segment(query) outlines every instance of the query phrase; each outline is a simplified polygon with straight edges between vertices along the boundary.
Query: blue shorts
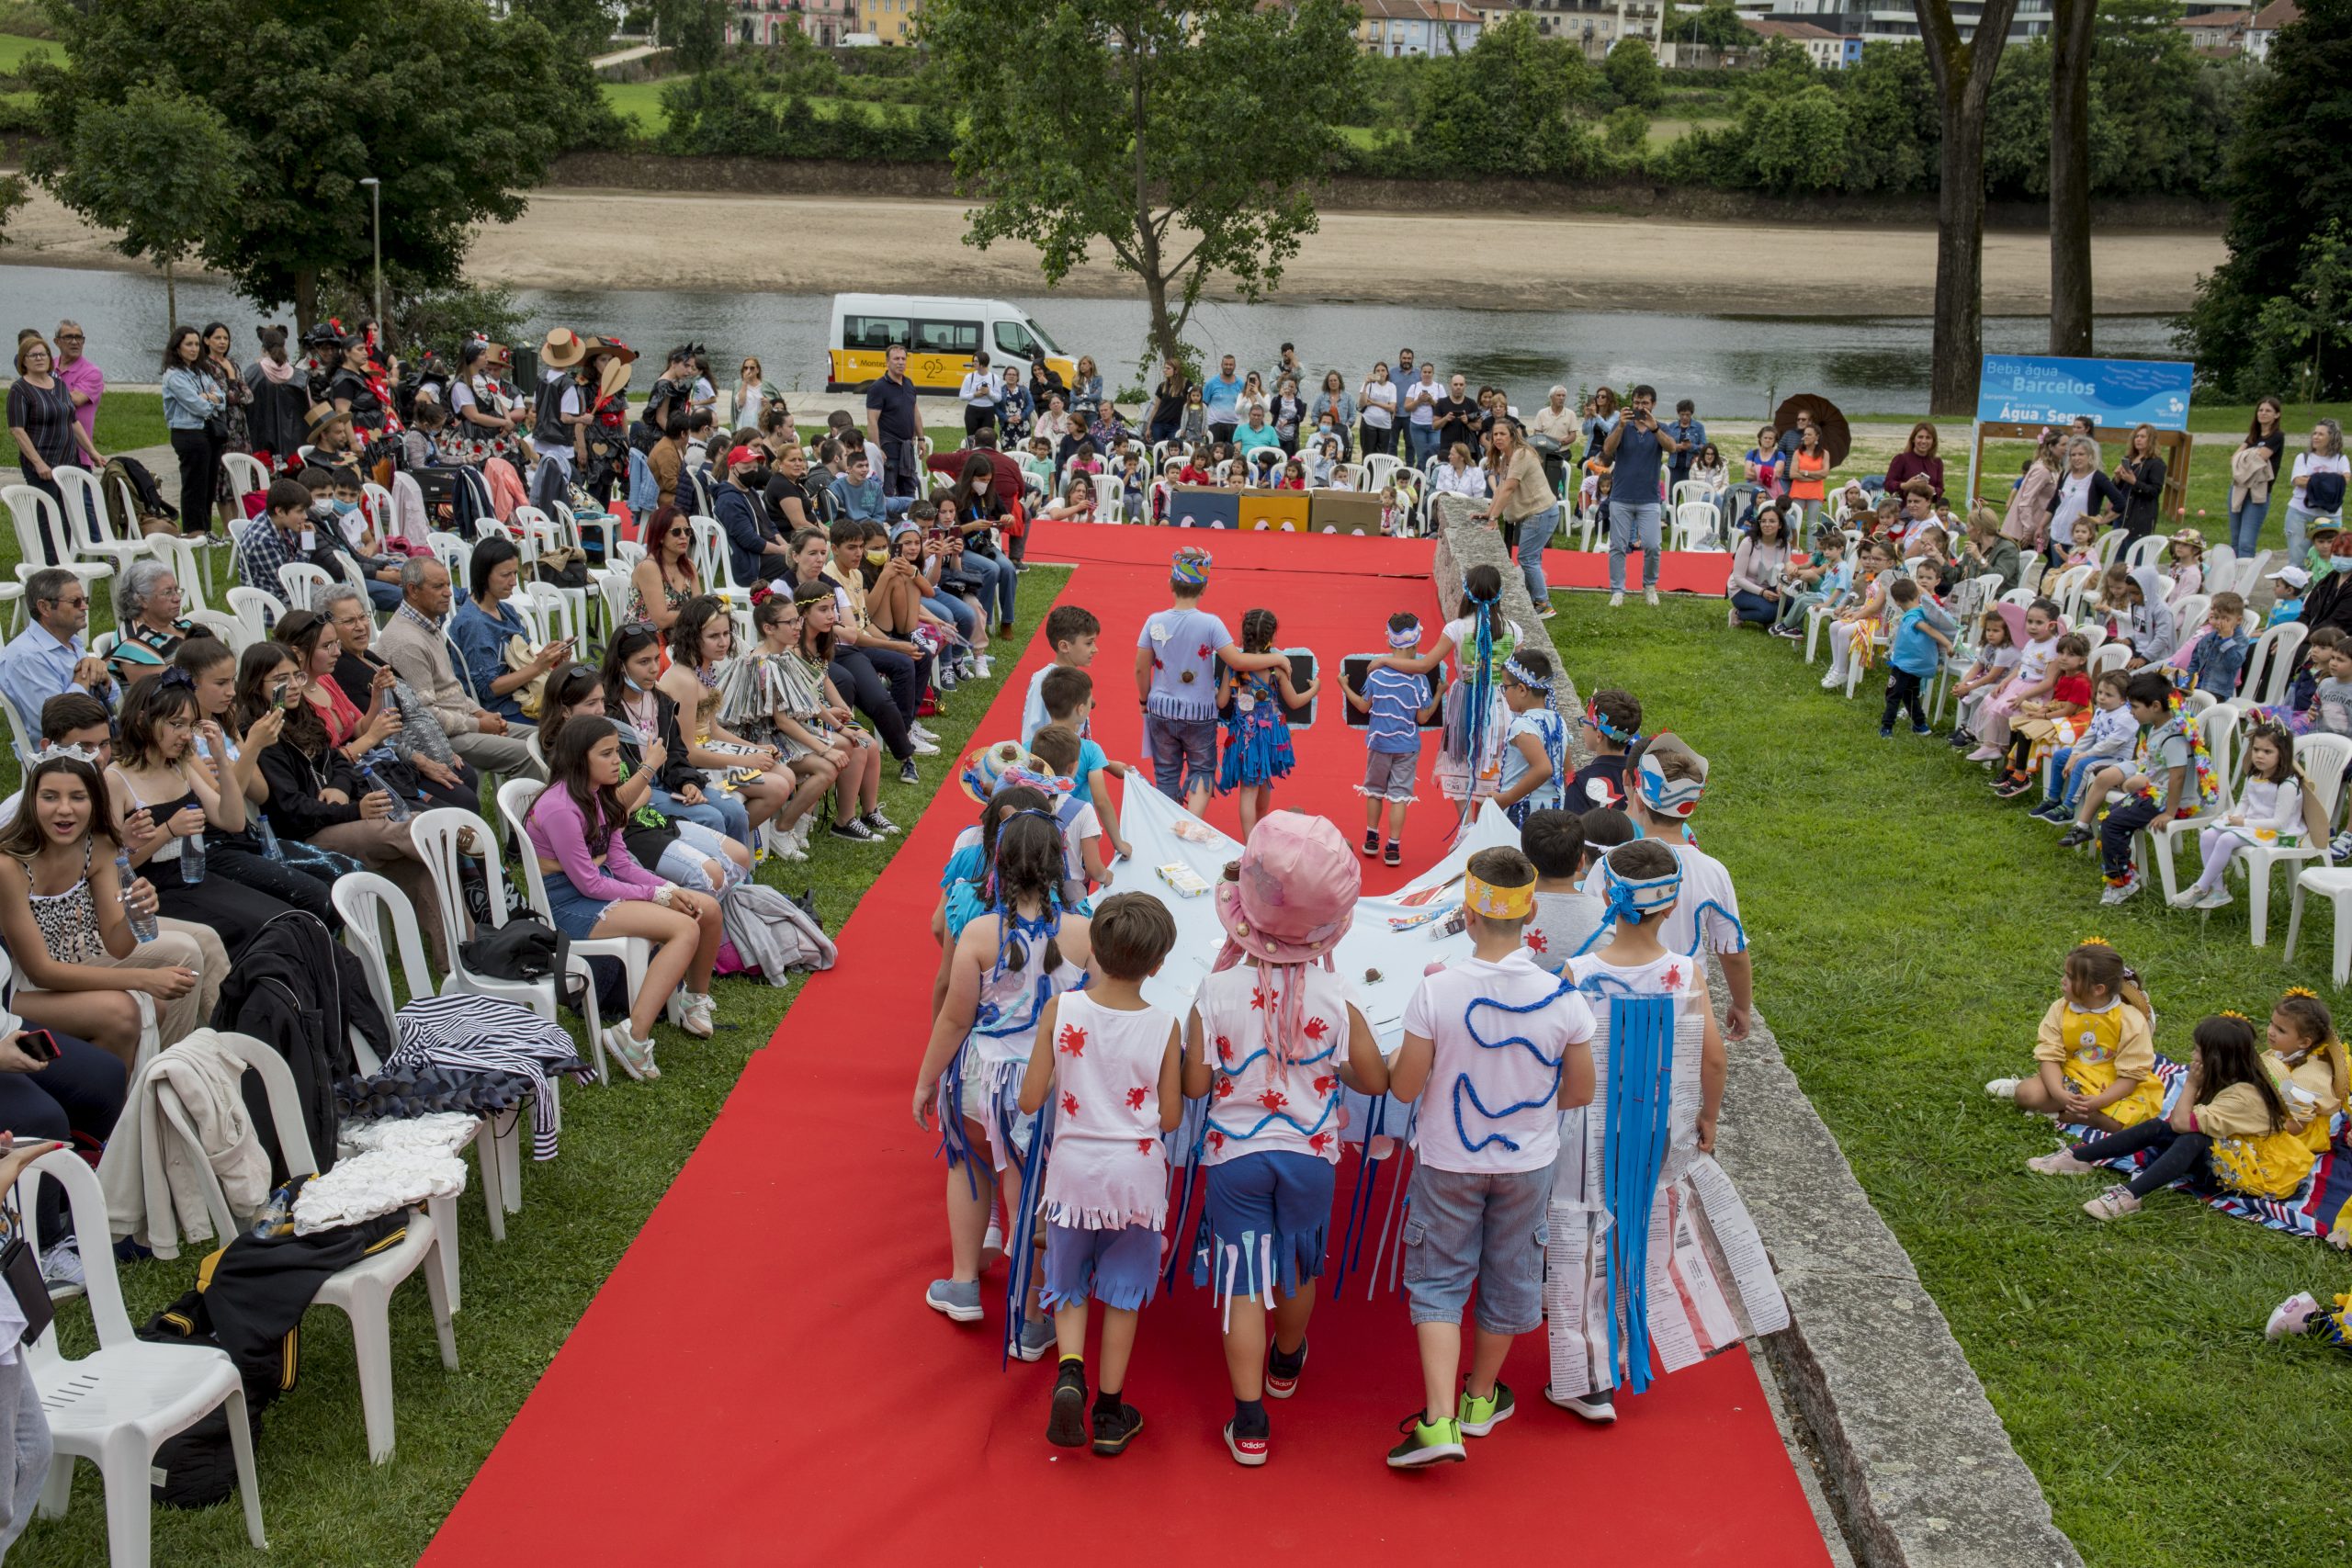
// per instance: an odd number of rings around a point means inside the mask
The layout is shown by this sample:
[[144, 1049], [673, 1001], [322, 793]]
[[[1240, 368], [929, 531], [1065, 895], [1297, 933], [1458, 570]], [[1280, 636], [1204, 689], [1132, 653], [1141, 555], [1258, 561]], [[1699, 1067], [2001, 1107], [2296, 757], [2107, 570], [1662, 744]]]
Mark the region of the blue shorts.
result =
[[1162, 794], [1181, 801], [1186, 791], [1188, 770], [1191, 783], [1207, 790], [1216, 788], [1218, 724], [1215, 718], [1191, 719], [1171, 718], [1147, 712], [1144, 718], [1146, 746], [1152, 758], [1156, 785]]
[[1267, 1274], [1286, 1295], [1295, 1294], [1301, 1279], [1318, 1278], [1323, 1270], [1335, 1190], [1336, 1168], [1330, 1161], [1295, 1149], [1247, 1155], [1205, 1168], [1204, 1239], [1194, 1252], [1193, 1281], [1233, 1295], [1256, 1298], [1266, 1293]]
[[1553, 1169], [1510, 1173], [1468, 1173], [1440, 1170], [1419, 1163], [1411, 1176], [1403, 1235], [1402, 1276], [1412, 1322], [1458, 1323], [1476, 1284], [1476, 1326], [1492, 1335], [1530, 1333], [1542, 1323], [1542, 1292]]
[[1162, 1242], [1159, 1228], [1136, 1224], [1115, 1230], [1084, 1230], [1049, 1223], [1039, 1299], [1041, 1308], [1049, 1313], [1092, 1299], [1114, 1310], [1137, 1310], [1151, 1299], [1158, 1280]]
[[566, 936], [575, 941], [590, 939], [596, 925], [610, 907], [610, 901], [593, 897], [581, 892], [565, 873], [558, 870], [546, 873], [543, 881], [549, 908], [550, 923]]

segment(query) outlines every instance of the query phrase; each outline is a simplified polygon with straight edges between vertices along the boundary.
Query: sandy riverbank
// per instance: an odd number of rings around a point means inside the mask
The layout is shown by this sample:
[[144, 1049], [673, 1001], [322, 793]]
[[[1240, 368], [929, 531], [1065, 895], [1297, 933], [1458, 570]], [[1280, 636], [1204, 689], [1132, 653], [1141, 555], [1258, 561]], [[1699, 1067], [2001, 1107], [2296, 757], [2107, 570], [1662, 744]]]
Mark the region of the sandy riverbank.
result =
[[[1656, 309], [1787, 316], [1923, 314], [1932, 307], [1934, 232], [1928, 227], [1727, 224], [1589, 215], [1328, 212], [1282, 280], [1284, 299], [1548, 309]], [[854, 288], [990, 295], [1039, 292], [1034, 252], [1013, 244], [981, 253], [964, 244], [960, 202], [548, 188], [537, 192], [524, 219], [481, 231], [469, 269], [481, 281], [539, 288], [750, 289], [820, 294]], [[2101, 312], [2166, 312], [2186, 307], [2198, 276], [2223, 259], [2220, 236], [2171, 231], [2119, 231], [2096, 238], [2094, 262]], [[0, 263], [124, 267], [103, 234], [39, 192], [12, 220]], [[1984, 238], [1985, 311], [2029, 315], [2047, 310], [2048, 249], [2042, 235], [1993, 231]], [[1077, 271], [1063, 288], [1082, 298], [1132, 298], [1134, 281], [1099, 260]]]

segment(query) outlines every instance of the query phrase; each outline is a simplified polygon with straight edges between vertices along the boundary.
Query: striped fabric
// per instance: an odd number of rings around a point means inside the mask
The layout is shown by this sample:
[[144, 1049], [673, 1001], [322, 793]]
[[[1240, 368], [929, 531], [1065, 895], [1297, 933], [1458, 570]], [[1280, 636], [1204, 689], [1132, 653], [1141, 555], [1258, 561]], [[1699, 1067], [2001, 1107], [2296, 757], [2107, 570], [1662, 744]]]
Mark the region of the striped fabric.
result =
[[557, 1109], [550, 1078], [567, 1074], [583, 1082], [594, 1078], [593, 1067], [580, 1058], [568, 1032], [560, 1025], [518, 1004], [473, 995], [421, 998], [401, 1008], [394, 1019], [400, 1042], [388, 1066], [414, 1069], [429, 1066], [454, 1071], [503, 1071], [519, 1075], [532, 1082], [533, 1158], [547, 1161], [558, 1153]]

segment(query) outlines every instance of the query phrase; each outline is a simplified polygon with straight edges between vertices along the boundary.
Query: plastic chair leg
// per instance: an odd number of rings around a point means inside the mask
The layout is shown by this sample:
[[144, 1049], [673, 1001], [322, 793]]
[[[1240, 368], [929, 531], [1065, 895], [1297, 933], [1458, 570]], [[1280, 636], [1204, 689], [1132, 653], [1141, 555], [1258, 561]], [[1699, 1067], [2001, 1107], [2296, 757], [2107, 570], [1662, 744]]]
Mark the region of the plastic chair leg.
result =
[[613, 1080], [602, 1039], [603, 1026], [593, 971], [584, 960], [574, 955], [572, 973], [581, 976], [585, 982], [583, 1003], [583, 1016], [590, 1046], [589, 1058], [593, 1061], [598, 1084], [609, 1087]]
[[[522, 1192], [520, 1147], [524, 1117], [519, 1107], [512, 1120], [495, 1137], [492, 1147], [499, 1172], [499, 1189], [501, 1203], [506, 1213], [519, 1213], [522, 1208]], [[495, 1223], [496, 1233], [503, 1235], [503, 1216]]]
[[107, 1437], [99, 1463], [103, 1482], [109, 1568], [150, 1568], [153, 1502], [151, 1472], [152, 1455], [145, 1435], [133, 1425], [115, 1428]]
[[2334, 944], [2332, 976], [2335, 987], [2340, 990], [2352, 982], [2352, 920], [2347, 920], [2342, 900], [2331, 896], [2331, 905], [2334, 916]]
[[257, 1550], [267, 1550], [261, 1508], [256, 1469], [245, 1397], [241, 1384], [232, 1386], [225, 1405], [241, 1496], [250, 1543]]
[[2154, 857], [2157, 863], [2163, 895], [2168, 906], [2179, 890], [2177, 882], [2177, 874], [2174, 851], [2174, 834], [2166, 833], [2161, 836], [2150, 835]]
[[[381, 1289], [370, 1283], [355, 1292], [347, 1311], [351, 1325], [370, 1462], [382, 1465], [391, 1458], [396, 1437], [389, 1337], [388, 1301]], [[428, 1259], [428, 1284], [437, 1294], [447, 1288], [437, 1279], [437, 1261]]]
[[475, 1137], [473, 1147], [480, 1174], [479, 1185], [483, 1200], [487, 1224], [493, 1242], [504, 1241], [504, 1219], [503, 1172], [495, 1146], [497, 1118], [494, 1114], [484, 1119]]
[[74, 1456], [57, 1452], [53, 1458], [38, 1501], [36, 1512], [40, 1518], [62, 1517], [69, 1510], [74, 1462]]
[[455, 1306], [453, 1294], [446, 1283], [444, 1271], [438, 1266], [442, 1250], [447, 1244], [447, 1238], [436, 1232], [433, 1247], [436, 1256], [424, 1271], [443, 1364], [446, 1370], [455, 1371], [459, 1367], [452, 1321]]
[[[2266, 945], [2267, 925], [2269, 901], [2272, 866], [2270, 863], [2248, 859], [2247, 875], [2251, 945], [2257, 948]], [[2301, 867], [2295, 869], [2299, 875]]]
[[2299, 874], [2291, 890], [2290, 904], [2290, 917], [2282, 957], [2282, 966], [2291, 966], [2298, 943], [2305, 900], [2305, 891]]
[[454, 1312], [461, 1298], [459, 1254], [456, 1233], [458, 1222], [455, 1198], [451, 1196], [435, 1196], [427, 1198], [426, 1210], [433, 1222], [436, 1234], [435, 1260], [440, 1269], [444, 1286]]

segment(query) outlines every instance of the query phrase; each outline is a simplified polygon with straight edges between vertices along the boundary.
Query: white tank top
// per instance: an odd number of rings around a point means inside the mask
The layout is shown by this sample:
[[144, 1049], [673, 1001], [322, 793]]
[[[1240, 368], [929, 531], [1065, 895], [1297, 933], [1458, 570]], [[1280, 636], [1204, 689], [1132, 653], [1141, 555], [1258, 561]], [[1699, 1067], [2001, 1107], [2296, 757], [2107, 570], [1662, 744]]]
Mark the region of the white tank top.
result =
[[1034, 1046], [1035, 1025], [1046, 1002], [1085, 983], [1085, 970], [1066, 961], [1044, 978], [1043, 995], [1039, 992], [1046, 943], [1043, 937], [1023, 935], [1018, 939], [1027, 953], [1020, 969], [992, 965], [982, 971], [980, 990], [968, 1043], [980, 1066], [989, 1066], [1029, 1060]]
[[1287, 1064], [1268, 1036], [1275, 998], [1261, 997], [1261, 972], [1247, 962], [1207, 976], [1196, 996], [1207, 1060], [1215, 1072], [1199, 1158], [1208, 1166], [1250, 1154], [1273, 1151], [1306, 1153], [1337, 1163], [1345, 1122], [1338, 1066], [1348, 1044], [1350, 996], [1345, 982], [1335, 973], [1311, 964], [1276, 969], [1305, 987], [1298, 1016], [1303, 1038], [1293, 1043]]
[[1167, 1156], [1160, 1122], [1159, 1080], [1175, 1019], [1154, 1006], [1129, 1012], [1105, 1008], [1082, 992], [1060, 997], [1055, 1039], [1055, 1130], [1044, 1188], [1045, 1217], [1051, 1223], [1077, 1229], [1103, 1230], [1164, 1225], [1167, 1211]]

